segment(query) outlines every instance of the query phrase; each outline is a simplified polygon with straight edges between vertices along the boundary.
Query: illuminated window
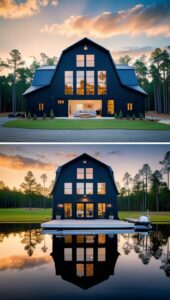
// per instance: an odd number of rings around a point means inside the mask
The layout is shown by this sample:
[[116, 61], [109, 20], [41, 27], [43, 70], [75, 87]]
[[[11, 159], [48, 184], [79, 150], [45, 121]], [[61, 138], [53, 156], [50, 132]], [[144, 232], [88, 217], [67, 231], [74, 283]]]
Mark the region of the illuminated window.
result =
[[84, 179], [84, 168], [77, 168], [77, 179]]
[[82, 235], [77, 235], [77, 243], [84, 243], [84, 236]]
[[86, 235], [85, 237], [86, 239], [86, 243], [90, 244], [88, 243], [94, 243], [94, 236], [90, 236]]
[[86, 168], [86, 179], [93, 179], [93, 168]]
[[93, 193], [93, 183], [86, 183], [86, 195], [92, 195]]
[[86, 261], [93, 261], [94, 255], [93, 251], [95, 250], [92, 248], [87, 248], [86, 251]]
[[38, 109], [41, 111], [45, 110], [44, 109], [44, 103], [38, 103]]
[[132, 111], [133, 109], [133, 103], [127, 103], [127, 109], [128, 111]]
[[77, 75], [76, 78], [76, 94], [79, 95], [84, 95], [84, 71], [77, 71], [76, 74]]
[[72, 248], [64, 248], [64, 261], [72, 261]]
[[86, 55], [86, 67], [94, 67], [94, 55]]
[[86, 264], [86, 275], [87, 277], [91, 277], [94, 276], [94, 266], [91, 262], [91, 264]]
[[65, 95], [73, 95], [73, 71], [65, 71]]
[[98, 261], [105, 261], [106, 259], [106, 249], [104, 248], [98, 248]]
[[98, 194], [104, 195], [105, 193], [106, 195], [106, 184], [104, 183], [98, 183], [97, 186], [98, 190]]
[[72, 236], [71, 235], [67, 235], [65, 236], [64, 237], [64, 243], [68, 244], [69, 242], [69, 244], [72, 243]]
[[105, 244], [106, 242], [106, 236], [101, 234], [99, 235], [98, 236], [98, 243], [101, 244]]
[[76, 206], [76, 214], [77, 218], [84, 218], [84, 204], [82, 203], [77, 203]]
[[104, 218], [105, 216], [106, 208], [106, 204], [104, 203], [98, 203], [98, 217], [100, 218]]
[[89, 95], [94, 95], [94, 91], [95, 93], [94, 88], [94, 71], [86, 71], [86, 94]]
[[72, 183], [64, 183], [64, 193], [65, 195], [69, 195], [72, 194]]
[[85, 61], [84, 63], [85, 58], [84, 55], [77, 55], [76, 58], [76, 66], [79, 67], [84, 67], [85, 65]]
[[112, 115], [113, 113], [114, 115], [114, 100], [108, 100], [107, 103], [107, 113]]
[[72, 204], [70, 203], [64, 203], [64, 217], [67, 218], [72, 218]]
[[77, 194], [82, 195], [84, 195], [84, 183], [77, 183]]
[[57, 103], [60, 104], [64, 104], [64, 100], [57, 100]]
[[84, 261], [84, 248], [77, 248], [76, 251], [76, 261]]
[[107, 78], [106, 71], [98, 71], [98, 95], [106, 95], [107, 86], [106, 81], [106, 76]]
[[76, 264], [76, 275], [79, 277], [83, 277], [85, 275], [84, 264]]

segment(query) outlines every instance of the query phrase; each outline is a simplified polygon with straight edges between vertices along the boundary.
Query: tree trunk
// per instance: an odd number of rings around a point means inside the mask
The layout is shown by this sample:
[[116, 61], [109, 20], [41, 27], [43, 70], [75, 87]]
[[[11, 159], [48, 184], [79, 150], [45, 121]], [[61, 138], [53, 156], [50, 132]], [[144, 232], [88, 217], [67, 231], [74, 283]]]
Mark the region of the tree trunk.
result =
[[12, 110], [13, 114], [16, 114], [16, 72], [14, 68], [13, 78], [13, 82], [12, 93]]

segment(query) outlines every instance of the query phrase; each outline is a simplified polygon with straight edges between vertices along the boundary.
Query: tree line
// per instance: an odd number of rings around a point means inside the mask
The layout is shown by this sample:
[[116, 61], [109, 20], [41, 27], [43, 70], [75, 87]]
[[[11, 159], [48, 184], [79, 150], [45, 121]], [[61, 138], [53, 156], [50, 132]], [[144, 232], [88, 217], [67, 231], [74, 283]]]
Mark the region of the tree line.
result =
[[[119, 210], [132, 211], [145, 211], [149, 210], [154, 211], [170, 211], [170, 151], [165, 153], [164, 158], [159, 163], [161, 167], [160, 170], [156, 170], [152, 172], [151, 168], [149, 164], [143, 164], [142, 168], [138, 172], [133, 178], [129, 173], [130, 172], [125, 172], [123, 179], [124, 186], [120, 188], [120, 194], [118, 198], [118, 206]], [[167, 179], [164, 182], [164, 176]]]
[[[118, 61], [121, 64], [128, 64], [133, 66], [135, 70], [140, 84], [148, 94], [146, 105], [146, 110], [149, 111], [154, 110], [158, 113], [170, 113], [170, 62], [169, 47], [166, 49], [157, 48], [153, 51], [148, 59], [143, 55], [132, 64], [132, 58], [127, 55], [120, 57]], [[25, 112], [25, 104], [22, 95], [24, 92], [31, 84], [35, 70], [42, 65], [55, 65], [57, 62], [57, 56], [49, 57], [44, 53], [40, 53], [40, 60], [33, 56], [33, 60], [29, 67], [26, 67], [21, 54], [16, 48], [9, 53], [9, 57], [5, 60], [0, 59], [0, 71], [6, 69], [12, 71], [7, 75], [0, 75], [0, 112], [7, 112], [12, 111], [14, 114], [16, 111], [21, 112]]]

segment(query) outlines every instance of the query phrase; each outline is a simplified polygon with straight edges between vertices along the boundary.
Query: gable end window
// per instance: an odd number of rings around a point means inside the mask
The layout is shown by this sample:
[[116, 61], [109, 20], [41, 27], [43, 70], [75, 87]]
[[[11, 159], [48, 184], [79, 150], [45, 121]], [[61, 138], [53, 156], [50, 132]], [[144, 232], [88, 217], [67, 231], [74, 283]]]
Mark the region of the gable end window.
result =
[[97, 186], [97, 193], [101, 195], [105, 195], [106, 193], [106, 184], [104, 183], [98, 183]]
[[94, 71], [86, 71], [86, 94], [89, 95], [94, 95], [94, 91], [95, 93], [94, 88]]
[[72, 183], [64, 183], [64, 194], [67, 195], [71, 195], [72, 193]]
[[85, 56], [83, 55], [76, 55], [76, 66], [79, 67], [84, 67], [85, 65]]
[[44, 103], [38, 103], [38, 107], [39, 111], [43, 111], [44, 109]]
[[84, 179], [84, 168], [77, 168], [77, 179]]
[[76, 187], [76, 191], [78, 195], [84, 195], [84, 183], [77, 183]]
[[93, 168], [86, 168], [86, 179], [93, 179]]
[[84, 95], [84, 71], [77, 71], [76, 74], [77, 75], [76, 78], [76, 94], [79, 95]]
[[133, 103], [127, 103], [127, 109], [128, 111], [132, 111], [133, 109]]
[[65, 79], [64, 77], [65, 83], [65, 89], [64, 87], [65, 91], [65, 95], [73, 95], [73, 71], [65, 71]]
[[95, 63], [94, 62], [94, 55], [86, 55], [86, 67], [94, 67]]
[[98, 77], [97, 75], [98, 85], [98, 95], [106, 95], [107, 91], [107, 75], [106, 71], [98, 71]]

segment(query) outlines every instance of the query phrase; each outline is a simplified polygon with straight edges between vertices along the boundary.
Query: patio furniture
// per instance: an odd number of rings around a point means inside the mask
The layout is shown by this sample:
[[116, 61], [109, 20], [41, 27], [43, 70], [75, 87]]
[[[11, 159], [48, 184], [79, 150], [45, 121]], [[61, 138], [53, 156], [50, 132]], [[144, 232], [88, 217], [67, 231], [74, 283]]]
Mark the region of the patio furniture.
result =
[[95, 117], [96, 117], [96, 111], [94, 110], [77, 110], [76, 112], [75, 110], [74, 117], [86, 118]]

